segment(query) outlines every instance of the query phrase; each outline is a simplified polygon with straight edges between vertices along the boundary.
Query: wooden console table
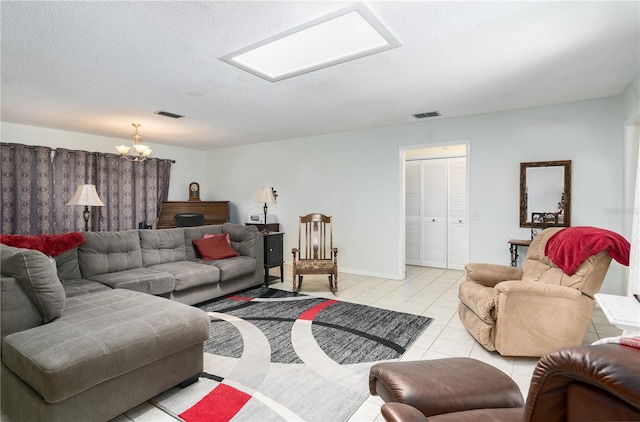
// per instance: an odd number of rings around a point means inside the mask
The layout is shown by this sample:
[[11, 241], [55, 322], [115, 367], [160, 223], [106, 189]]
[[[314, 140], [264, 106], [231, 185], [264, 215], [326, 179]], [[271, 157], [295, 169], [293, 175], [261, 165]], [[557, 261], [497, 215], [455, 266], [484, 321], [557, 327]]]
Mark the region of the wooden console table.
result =
[[523, 247], [527, 247], [531, 244], [531, 240], [512, 239], [507, 242], [510, 244], [511, 264], [512, 267], [517, 267], [518, 258], [519, 256], [518, 251], [518, 247], [522, 246]]
[[156, 227], [158, 229], [176, 227], [174, 220], [174, 215], [182, 213], [202, 213], [205, 217], [204, 225], [221, 224], [229, 221], [229, 201], [168, 201], [163, 203], [162, 211], [158, 219]]

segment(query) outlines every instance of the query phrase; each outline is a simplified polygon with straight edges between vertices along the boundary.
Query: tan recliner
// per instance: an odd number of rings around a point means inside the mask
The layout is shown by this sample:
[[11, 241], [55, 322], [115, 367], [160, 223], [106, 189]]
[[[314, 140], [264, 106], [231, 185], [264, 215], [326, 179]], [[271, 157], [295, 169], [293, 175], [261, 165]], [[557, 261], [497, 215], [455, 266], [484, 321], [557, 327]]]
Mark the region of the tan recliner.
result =
[[590, 257], [571, 276], [567, 275], [544, 255], [545, 246], [549, 238], [563, 228], [547, 228], [535, 237], [530, 246], [522, 268], [490, 264], [466, 264], [466, 281], [460, 285], [458, 314], [463, 324], [478, 342], [488, 350], [497, 351], [504, 356], [539, 356], [556, 349], [581, 345], [592, 316], [595, 305], [594, 295], [600, 288], [612, 258], [606, 250]]

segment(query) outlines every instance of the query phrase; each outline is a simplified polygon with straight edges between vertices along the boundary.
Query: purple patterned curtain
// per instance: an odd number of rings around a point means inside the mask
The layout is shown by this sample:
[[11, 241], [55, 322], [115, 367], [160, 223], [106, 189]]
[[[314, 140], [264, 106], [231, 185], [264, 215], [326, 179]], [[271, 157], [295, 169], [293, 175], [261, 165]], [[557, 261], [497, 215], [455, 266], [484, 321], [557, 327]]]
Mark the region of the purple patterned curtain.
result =
[[31, 235], [33, 234], [52, 233], [53, 229], [53, 216], [54, 208], [52, 202], [53, 193], [52, 162], [52, 148], [18, 144], [0, 143], [1, 181], [0, 208], [0, 225], [2, 233]]
[[95, 184], [100, 198], [105, 203], [105, 207], [91, 207], [90, 231], [111, 231], [137, 228], [140, 222], [155, 226], [162, 203], [167, 200], [172, 160], [150, 158], [141, 163], [126, 161], [116, 154], [69, 150], [61, 148], [55, 149], [2, 143], [1, 157], [2, 171], [0, 206], [0, 225], [3, 233], [18, 234], [61, 233], [84, 230], [83, 206], [66, 206], [80, 184]]
[[[53, 173], [55, 181], [54, 188], [53, 206], [55, 210], [53, 221], [54, 233], [64, 233], [74, 231], [83, 231], [85, 226], [82, 214], [84, 206], [70, 206], [66, 205], [74, 194], [78, 186], [85, 184], [95, 184], [96, 154], [91, 152], [67, 150], [59, 147], [55, 152], [53, 163]], [[91, 207], [90, 230], [97, 230], [97, 207]]]
[[[116, 154], [102, 153], [91, 153], [58, 149], [54, 161], [54, 177], [58, 180], [58, 170], [62, 180], [67, 176], [66, 183], [71, 196], [75, 190], [75, 186], [87, 183], [96, 185], [98, 195], [105, 204], [105, 207], [92, 207], [90, 226], [93, 231], [111, 231], [132, 229], [137, 228], [139, 223], [144, 222], [150, 225], [155, 225], [162, 202], [167, 200], [171, 165], [171, 160], [149, 158], [141, 163], [126, 161]], [[77, 208], [75, 216], [70, 217], [78, 226], [83, 228], [82, 207], [72, 207]], [[85, 172], [77, 167], [74, 174], [73, 167], [84, 163]], [[60, 157], [60, 164], [56, 161]]]

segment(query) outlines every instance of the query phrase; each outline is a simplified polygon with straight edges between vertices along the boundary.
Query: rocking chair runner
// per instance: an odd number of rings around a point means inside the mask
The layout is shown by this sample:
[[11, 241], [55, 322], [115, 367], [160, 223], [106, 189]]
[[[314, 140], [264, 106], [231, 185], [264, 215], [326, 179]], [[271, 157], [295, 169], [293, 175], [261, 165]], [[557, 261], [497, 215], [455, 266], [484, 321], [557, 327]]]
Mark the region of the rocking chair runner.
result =
[[330, 289], [334, 294], [337, 290], [338, 276], [337, 255], [339, 249], [332, 247], [332, 221], [330, 216], [326, 216], [322, 214], [316, 213], [300, 217], [299, 232], [299, 239], [298, 248], [292, 248], [293, 260], [293, 288], [296, 292], [300, 290], [304, 274], [328, 274]]

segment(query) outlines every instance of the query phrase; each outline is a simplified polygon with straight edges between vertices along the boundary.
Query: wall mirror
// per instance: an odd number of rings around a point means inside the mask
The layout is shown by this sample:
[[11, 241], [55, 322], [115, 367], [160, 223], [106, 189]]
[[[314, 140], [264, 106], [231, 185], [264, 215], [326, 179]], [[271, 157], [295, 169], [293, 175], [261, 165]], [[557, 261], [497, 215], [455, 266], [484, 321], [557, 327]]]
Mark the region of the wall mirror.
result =
[[571, 193], [571, 160], [565, 161], [528, 162], [520, 164], [520, 227], [542, 228], [555, 226], [560, 227], [570, 227]]

